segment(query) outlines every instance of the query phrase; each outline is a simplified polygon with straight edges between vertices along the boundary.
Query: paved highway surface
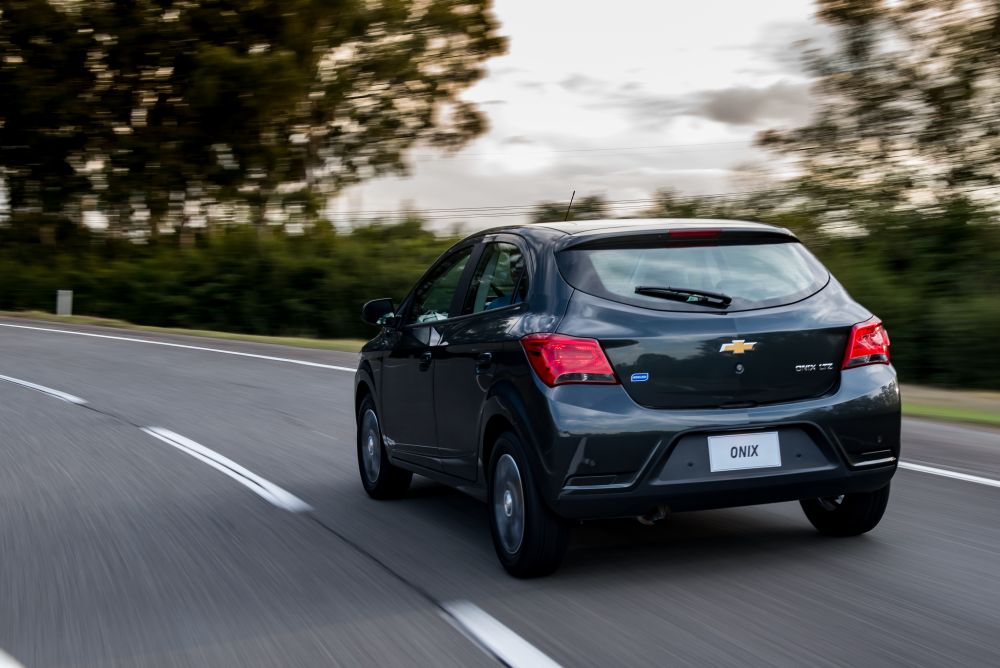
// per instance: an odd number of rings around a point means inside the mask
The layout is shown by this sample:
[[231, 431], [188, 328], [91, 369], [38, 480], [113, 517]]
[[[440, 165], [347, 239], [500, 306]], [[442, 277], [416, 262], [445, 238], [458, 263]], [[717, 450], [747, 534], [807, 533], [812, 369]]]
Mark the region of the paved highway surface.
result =
[[[249, 666], [542, 665], [546, 660], [567, 666], [749, 666], [1000, 665], [1000, 482], [1000, 432], [911, 420], [904, 422], [904, 461], [967, 475], [964, 480], [916, 470], [899, 470], [886, 516], [875, 532], [857, 539], [827, 539], [814, 534], [796, 503], [676, 515], [652, 529], [624, 520], [581, 527], [563, 567], [554, 577], [526, 582], [506, 577], [492, 554], [484, 504], [418, 477], [409, 498], [388, 503], [369, 500], [357, 481], [351, 391], [355, 355], [18, 320], [0, 320], [0, 468], [0, 650], [25, 666]], [[136, 341], [45, 331], [24, 326], [141, 339]]]

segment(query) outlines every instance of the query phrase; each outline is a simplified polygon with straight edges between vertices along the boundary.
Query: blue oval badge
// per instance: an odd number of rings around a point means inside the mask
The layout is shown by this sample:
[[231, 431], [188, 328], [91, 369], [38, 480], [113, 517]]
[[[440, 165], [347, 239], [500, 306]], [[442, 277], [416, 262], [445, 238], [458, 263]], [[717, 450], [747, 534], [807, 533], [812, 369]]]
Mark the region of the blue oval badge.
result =
[[649, 377], [649, 372], [641, 372], [639, 373], [633, 373], [630, 378], [631, 382], [644, 382], [648, 381]]

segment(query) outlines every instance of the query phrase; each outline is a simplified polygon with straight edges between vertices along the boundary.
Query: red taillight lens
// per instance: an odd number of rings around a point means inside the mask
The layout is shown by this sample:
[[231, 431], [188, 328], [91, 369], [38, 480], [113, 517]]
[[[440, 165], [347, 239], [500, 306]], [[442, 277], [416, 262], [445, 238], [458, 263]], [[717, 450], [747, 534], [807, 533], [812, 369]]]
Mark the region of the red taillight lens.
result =
[[871, 364], [890, 364], [890, 343], [888, 335], [882, 323], [876, 316], [869, 320], [853, 326], [844, 359], [842, 368], [846, 369]]
[[606, 356], [598, 341], [593, 339], [578, 338], [557, 334], [531, 334], [521, 338], [521, 343], [531, 366], [542, 382], [551, 387], [557, 385], [573, 383], [617, 384], [617, 379]]

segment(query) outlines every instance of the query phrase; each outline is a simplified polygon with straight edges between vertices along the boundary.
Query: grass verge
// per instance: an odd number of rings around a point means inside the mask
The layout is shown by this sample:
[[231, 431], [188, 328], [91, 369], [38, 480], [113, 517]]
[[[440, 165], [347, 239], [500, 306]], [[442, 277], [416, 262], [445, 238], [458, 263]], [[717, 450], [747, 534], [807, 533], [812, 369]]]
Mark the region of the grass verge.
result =
[[302, 337], [267, 336], [227, 332], [139, 325], [119, 320], [83, 315], [61, 316], [39, 311], [0, 311], [0, 316], [16, 318], [23, 318], [62, 323], [99, 326], [120, 329], [161, 333], [178, 334], [210, 338], [292, 346], [305, 348], [355, 352], [359, 351], [365, 341], [358, 339], [318, 339]]
[[1000, 413], [978, 409], [949, 406], [910, 403], [903, 400], [903, 414], [909, 416], [961, 422], [1000, 426]]

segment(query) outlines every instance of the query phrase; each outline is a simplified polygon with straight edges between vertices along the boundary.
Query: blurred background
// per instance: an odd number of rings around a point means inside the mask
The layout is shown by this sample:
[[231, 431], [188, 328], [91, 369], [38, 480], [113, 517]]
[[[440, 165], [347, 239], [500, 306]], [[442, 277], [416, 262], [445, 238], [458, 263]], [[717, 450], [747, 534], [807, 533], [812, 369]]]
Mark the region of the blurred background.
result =
[[309, 0], [3, 0], [0, 5], [0, 310], [52, 310], [57, 289], [74, 290], [74, 312], [151, 325], [324, 338], [365, 337], [357, 308], [370, 297], [402, 297], [427, 264], [459, 235], [502, 223], [562, 219], [576, 190], [570, 218], [686, 216], [747, 218], [791, 227], [831, 269], [853, 295], [885, 320], [893, 341], [895, 362], [906, 382], [975, 388], [1000, 388], [1000, 229], [997, 218], [1000, 199], [1000, 7], [985, 0], [706, 2], [680, 10], [671, 3], [565, 3]]

